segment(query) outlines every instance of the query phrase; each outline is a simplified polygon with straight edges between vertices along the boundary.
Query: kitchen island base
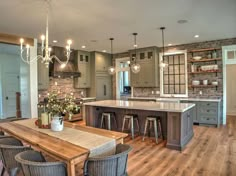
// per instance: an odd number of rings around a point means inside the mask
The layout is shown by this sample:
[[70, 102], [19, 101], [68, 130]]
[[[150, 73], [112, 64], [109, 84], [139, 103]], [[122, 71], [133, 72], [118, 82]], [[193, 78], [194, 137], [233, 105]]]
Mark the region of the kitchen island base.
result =
[[[156, 116], [160, 116], [161, 118], [163, 133], [164, 139], [167, 139], [166, 147], [172, 149], [178, 150], [180, 151], [184, 149], [193, 136], [193, 110], [195, 107], [188, 109], [183, 112], [169, 112], [154, 110], [134, 109], [110, 107], [97, 106], [86, 104], [85, 107], [86, 121], [86, 125], [94, 127], [100, 127], [100, 121], [102, 112], [115, 112], [116, 114], [118, 128], [115, 128], [114, 122], [112, 125], [112, 130], [121, 131], [123, 118], [125, 114], [138, 114], [139, 123], [140, 129], [140, 133], [143, 134], [144, 130], [144, 126], [146, 117], [151, 115]], [[153, 135], [155, 134], [151, 134], [151, 136]]]

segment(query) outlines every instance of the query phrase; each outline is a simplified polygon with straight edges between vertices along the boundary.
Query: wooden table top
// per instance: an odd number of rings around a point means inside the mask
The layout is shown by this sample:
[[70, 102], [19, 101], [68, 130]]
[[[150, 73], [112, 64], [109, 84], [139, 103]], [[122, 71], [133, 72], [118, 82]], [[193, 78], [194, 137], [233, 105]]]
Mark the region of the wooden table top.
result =
[[[80, 156], [89, 154], [89, 150], [79, 146], [75, 145], [63, 140], [47, 135], [29, 128], [15, 123], [13, 122], [6, 122], [4, 123], [0, 123], [0, 128], [3, 130], [19, 139], [24, 141], [34, 146], [42, 149], [45, 151], [55, 155], [60, 159], [65, 160], [71, 160]], [[117, 141], [127, 136], [129, 134], [117, 132], [100, 129], [86, 126], [81, 126], [77, 124], [73, 124], [68, 122], [64, 122], [65, 126], [96, 134], [112, 138], [117, 140]]]

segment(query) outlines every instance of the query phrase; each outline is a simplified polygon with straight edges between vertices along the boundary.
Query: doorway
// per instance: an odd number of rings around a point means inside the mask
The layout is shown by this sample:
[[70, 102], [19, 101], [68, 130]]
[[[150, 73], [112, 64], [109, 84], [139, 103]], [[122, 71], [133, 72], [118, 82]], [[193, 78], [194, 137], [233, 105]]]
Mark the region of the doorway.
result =
[[236, 91], [235, 93], [236, 87], [236, 82], [234, 78], [234, 77], [236, 74], [236, 45], [232, 45], [230, 46], [224, 46], [222, 47], [223, 61], [223, 124], [226, 124], [226, 116], [228, 115], [232, 115], [236, 117], [236, 101], [235, 96], [236, 98]]
[[1, 76], [0, 83], [0, 110], [1, 110], [0, 114], [0, 118], [3, 119], [10, 117], [15, 117], [16, 115], [16, 92], [20, 92], [20, 84], [19, 80], [20, 70], [20, 64], [18, 56], [14, 54], [0, 54], [0, 65], [1, 63], [0, 72], [0, 78]]
[[130, 58], [128, 57], [124, 57], [126, 58], [122, 58], [116, 59], [116, 99], [121, 100], [127, 100], [131, 95], [130, 77]]

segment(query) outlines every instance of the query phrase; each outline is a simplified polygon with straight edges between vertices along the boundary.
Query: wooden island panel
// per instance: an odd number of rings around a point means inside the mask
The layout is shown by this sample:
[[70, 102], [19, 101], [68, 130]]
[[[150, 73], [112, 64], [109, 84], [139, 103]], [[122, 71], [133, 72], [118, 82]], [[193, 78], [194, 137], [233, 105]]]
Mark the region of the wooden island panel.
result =
[[[112, 122], [112, 130], [116, 130], [121, 131], [123, 118], [125, 114], [133, 113], [138, 115], [139, 122], [140, 126], [140, 133], [142, 134], [144, 130], [145, 118], [150, 115], [159, 116], [161, 117], [164, 138], [167, 140], [167, 148], [179, 150], [183, 150], [184, 148], [193, 137], [193, 112], [194, 108], [195, 108], [193, 104], [189, 104], [189, 108], [185, 108], [183, 111], [174, 109], [164, 110], [157, 107], [155, 111], [153, 108], [153, 105], [160, 105], [160, 103], [156, 102], [143, 102], [143, 109], [138, 109], [134, 107], [121, 106], [117, 107], [114, 106], [114, 102], [112, 105], [112, 101], [118, 101], [116, 100], [106, 100], [111, 102], [110, 108], [106, 103], [106, 101], [101, 101], [96, 104], [96, 102], [90, 103], [85, 104], [86, 121], [86, 125], [99, 128], [100, 126], [100, 121], [102, 112], [116, 112], [116, 119], [118, 127], [117, 130]], [[145, 108], [151, 103], [152, 108]], [[167, 103], [163, 103], [164, 104], [169, 104], [173, 105], [173, 103]], [[133, 128], [137, 129], [136, 126]], [[136, 102], [139, 103], [141, 102]], [[121, 103], [124, 104], [126, 103]]]

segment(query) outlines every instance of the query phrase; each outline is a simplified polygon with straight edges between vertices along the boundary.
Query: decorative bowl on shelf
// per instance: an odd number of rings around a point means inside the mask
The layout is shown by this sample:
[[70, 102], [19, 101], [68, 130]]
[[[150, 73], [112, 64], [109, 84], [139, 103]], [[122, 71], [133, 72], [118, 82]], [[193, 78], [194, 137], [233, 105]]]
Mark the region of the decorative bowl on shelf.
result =
[[203, 57], [199, 56], [194, 56], [193, 59], [195, 60], [199, 60]]
[[217, 81], [213, 81], [211, 84], [215, 86], [219, 85], [218, 84], [218, 82]]
[[200, 85], [200, 81], [198, 80], [193, 80], [192, 83], [193, 86]]

